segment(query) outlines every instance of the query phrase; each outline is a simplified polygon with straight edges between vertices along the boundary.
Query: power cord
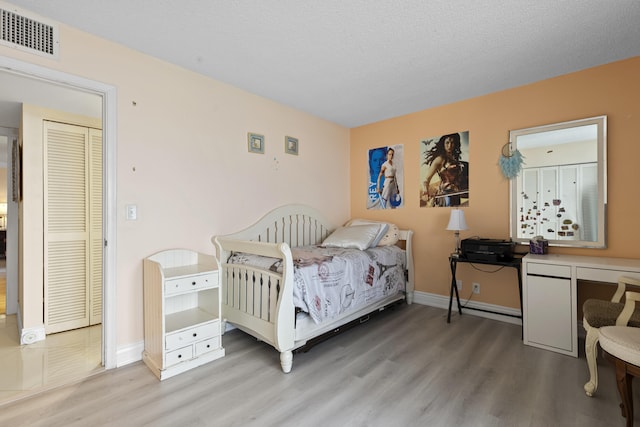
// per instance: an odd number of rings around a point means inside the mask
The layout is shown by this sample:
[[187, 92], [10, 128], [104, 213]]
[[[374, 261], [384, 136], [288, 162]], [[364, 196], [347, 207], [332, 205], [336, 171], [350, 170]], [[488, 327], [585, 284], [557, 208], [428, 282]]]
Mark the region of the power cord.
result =
[[[472, 299], [473, 297], [473, 290], [471, 290], [471, 293], [470, 293], [468, 298], [461, 304], [461, 308], [465, 308]], [[458, 315], [458, 314], [457, 310], [453, 310], [454, 307], [452, 307], [451, 315], [453, 316]], [[442, 316], [445, 318], [449, 315], [447, 314], [446, 314]]]
[[492, 271], [488, 270], [484, 270], [479, 268], [474, 264], [473, 263], [469, 263], [472, 267], [478, 271], [488, 273], [494, 273], [499, 271], [506, 267], [505, 266], [501, 266], [496, 269]]
[[471, 292], [469, 296], [466, 301], [465, 300], [461, 307], [464, 308], [465, 308], [472, 299], [473, 295], [473, 290], [471, 290]]

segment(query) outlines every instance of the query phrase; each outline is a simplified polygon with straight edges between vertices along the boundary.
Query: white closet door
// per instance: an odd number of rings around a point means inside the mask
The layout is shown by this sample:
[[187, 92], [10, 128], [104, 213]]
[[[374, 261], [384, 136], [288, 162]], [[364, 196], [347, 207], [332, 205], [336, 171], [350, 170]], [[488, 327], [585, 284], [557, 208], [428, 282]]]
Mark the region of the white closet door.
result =
[[44, 184], [44, 234], [45, 252], [44, 256], [45, 292], [44, 312], [45, 316], [45, 330], [47, 334], [87, 326], [89, 322], [90, 293], [88, 283], [90, 269], [88, 256], [90, 251], [89, 230], [89, 181], [88, 128], [45, 121], [44, 150], [45, 169]]
[[89, 158], [90, 172], [89, 176], [90, 200], [89, 209], [90, 213], [89, 217], [90, 231], [90, 273], [90, 324], [93, 325], [102, 323], [102, 304], [103, 282], [102, 278], [103, 274], [103, 232], [102, 228], [103, 224], [103, 194], [102, 190], [103, 186], [102, 147], [102, 131], [98, 129], [89, 129]]
[[540, 168], [540, 193], [537, 198], [538, 202], [537, 231], [536, 235], [541, 235], [546, 239], [557, 239], [558, 223], [553, 202], [553, 200], [558, 198], [557, 181], [558, 183], [558, 171], [557, 167]]
[[581, 197], [581, 204], [579, 207], [579, 216], [578, 216], [580, 236], [581, 240], [593, 241], [597, 240], [598, 221], [603, 221], [603, 218], [598, 218], [598, 172], [597, 163], [581, 165], [579, 174], [580, 178], [580, 185], [579, 190]]
[[539, 172], [538, 168], [524, 169], [522, 176], [523, 187], [520, 197], [522, 197], [522, 211], [518, 213], [520, 216], [520, 227], [518, 233], [518, 237], [523, 238], [531, 238], [537, 235], [535, 208], [537, 208], [537, 199], [539, 192]]

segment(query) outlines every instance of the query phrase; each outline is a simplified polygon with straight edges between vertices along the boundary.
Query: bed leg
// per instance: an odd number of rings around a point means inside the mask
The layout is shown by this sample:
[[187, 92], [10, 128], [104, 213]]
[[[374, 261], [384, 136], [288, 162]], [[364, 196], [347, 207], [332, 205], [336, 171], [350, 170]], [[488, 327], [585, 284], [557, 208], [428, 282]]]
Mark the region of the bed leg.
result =
[[410, 291], [406, 293], [406, 300], [409, 305], [413, 303], [414, 293], [413, 291]]
[[280, 356], [281, 366], [284, 373], [288, 373], [291, 371], [292, 367], [293, 355], [292, 351], [285, 351], [280, 353]]

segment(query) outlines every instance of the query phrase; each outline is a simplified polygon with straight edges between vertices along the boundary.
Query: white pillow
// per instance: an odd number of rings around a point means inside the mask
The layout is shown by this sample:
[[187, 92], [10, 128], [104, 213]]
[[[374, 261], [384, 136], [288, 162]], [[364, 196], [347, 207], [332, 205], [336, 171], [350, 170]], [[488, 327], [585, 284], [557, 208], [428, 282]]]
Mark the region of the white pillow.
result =
[[363, 250], [368, 249], [380, 231], [381, 224], [369, 224], [367, 225], [362, 225], [345, 227], [341, 227], [337, 229], [323, 241], [322, 246], [328, 247], [353, 248]]
[[361, 219], [353, 219], [346, 225], [351, 226], [361, 225], [376, 224], [380, 224], [381, 226], [377, 236], [375, 237], [373, 242], [371, 243], [370, 247], [376, 247], [386, 234], [389, 228], [389, 224], [384, 222], [376, 221]]
[[384, 232], [377, 240], [376, 246], [387, 246], [394, 245], [398, 242], [399, 238], [399, 229], [396, 224], [390, 223], [386, 223], [379, 221], [370, 220], [362, 219], [353, 219], [348, 223], [349, 225], [372, 224], [383, 224], [387, 225], [387, 226]]

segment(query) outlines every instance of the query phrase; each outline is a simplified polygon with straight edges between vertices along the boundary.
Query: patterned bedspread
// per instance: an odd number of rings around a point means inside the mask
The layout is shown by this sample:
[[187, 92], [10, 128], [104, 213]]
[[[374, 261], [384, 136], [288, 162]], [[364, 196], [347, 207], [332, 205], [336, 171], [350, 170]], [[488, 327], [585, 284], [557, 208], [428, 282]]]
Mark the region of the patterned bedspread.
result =
[[[405, 251], [394, 245], [372, 248], [362, 251], [355, 249], [327, 248], [316, 245], [292, 248], [292, 254], [295, 268], [294, 279], [294, 304], [310, 315], [314, 322], [318, 323], [405, 290]], [[234, 253], [229, 259], [228, 263], [243, 264], [274, 271], [281, 271], [281, 260], [244, 253]]]

